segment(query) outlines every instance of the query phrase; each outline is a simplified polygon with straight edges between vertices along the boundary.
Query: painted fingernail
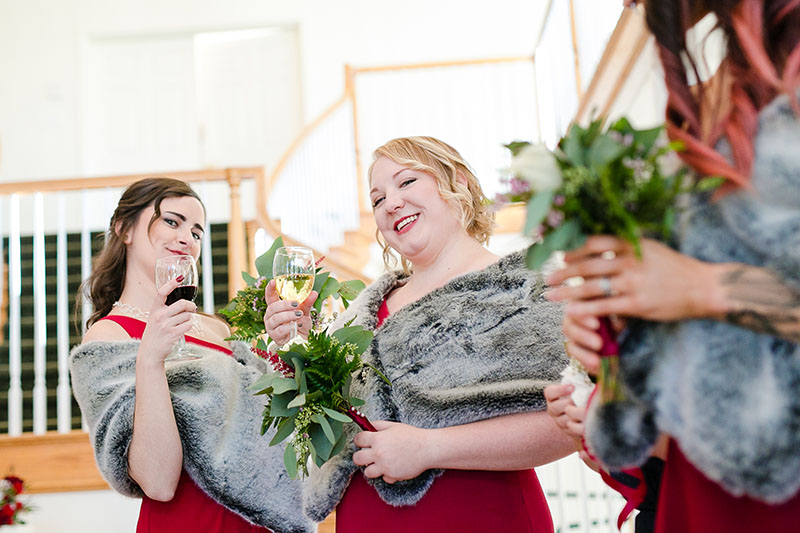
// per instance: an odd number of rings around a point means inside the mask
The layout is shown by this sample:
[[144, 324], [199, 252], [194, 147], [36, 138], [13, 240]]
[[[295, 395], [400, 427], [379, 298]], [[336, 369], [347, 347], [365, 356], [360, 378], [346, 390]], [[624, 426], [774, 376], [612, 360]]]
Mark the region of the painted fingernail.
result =
[[299, 303], [297, 301], [293, 301], [291, 305], [294, 307], [298, 307]]
[[180, 275], [175, 278], [177, 282], [181, 283], [184, 279], [184, 275]]
[[295, 315], [299, 317], [303, 316], [303, 313], [301, 311], [297, 311], [296, 310]]

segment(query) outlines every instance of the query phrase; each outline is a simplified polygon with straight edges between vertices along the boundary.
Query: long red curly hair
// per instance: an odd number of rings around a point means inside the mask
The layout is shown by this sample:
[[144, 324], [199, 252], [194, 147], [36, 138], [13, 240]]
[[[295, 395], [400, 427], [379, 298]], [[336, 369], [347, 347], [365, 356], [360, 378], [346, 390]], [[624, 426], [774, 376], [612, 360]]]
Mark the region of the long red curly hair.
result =
[[[652, 0], [647, 3], [646, 16], [648, 25], [656, 39], [665, 74], [668, 96], [666, 115], [667, 131], [670, 138], [684, 142], [685, 150], [680, 154], [684, 161], [702, 175], [721, 175], [729, 179], [728, 190], [731, 186], [748, 187], [754, 159], [753, 142], [757, 131], [759, 111], [779, 94], [788, 93], [796, 114], [800, 119], [800, 107], [795, 93], [800, 83], [800, 0]], [[697, 14], [712, 11], [727, 39], [723, 68], [730, 81], [727, 97], [730, 105], [722, 113], [707, 104], [709, 93], [718, 89], [698, 87], [694, 90], [689, 87], [687, 69], [691, 69], [699, 80], [698, 69], [687, 52], [686, 31], [692, 26]], [[732, 149], [731, 163], [713, 148], [720, 137], [726, 137]], [[726, 93], [716, 92], [717, 101]], [[711, 127], [703, 129], [703, 122], [710, 123]]]

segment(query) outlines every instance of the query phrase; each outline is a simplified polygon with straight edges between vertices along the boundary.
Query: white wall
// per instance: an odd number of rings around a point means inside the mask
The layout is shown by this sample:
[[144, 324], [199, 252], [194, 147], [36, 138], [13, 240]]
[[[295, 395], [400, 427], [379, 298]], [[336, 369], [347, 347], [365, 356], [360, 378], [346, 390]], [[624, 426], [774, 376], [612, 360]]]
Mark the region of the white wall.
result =
[[0, 181], [82, 176], [80, 157], [82, 72], [86, 44], [91, 37], [115, 36], [256, 27], [283, 24], [297, 25], [300, 40], [303, 113], [310, 120], [343, 92], [343, 64], [366, 65], [532, 54], [541, 13], [548, 3], [544, 0], [497, 0], [490, 2], [443, 0], [409, 0], [403, 3], [359, 0], [326, 1], [322, 0], [231, 0], [224, 2], [205, 0], [0, 0]]

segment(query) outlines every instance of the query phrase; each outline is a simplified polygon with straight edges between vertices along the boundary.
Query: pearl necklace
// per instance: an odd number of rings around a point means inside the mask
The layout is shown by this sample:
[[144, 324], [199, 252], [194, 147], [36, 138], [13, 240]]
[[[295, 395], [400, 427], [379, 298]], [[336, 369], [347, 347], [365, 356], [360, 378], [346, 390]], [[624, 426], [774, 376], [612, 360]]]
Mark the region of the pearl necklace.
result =
[[[150, 313], [142, 310], [139, 308], [126, 303], [117, 301], [112, 304], [112, 307], [117, 308], [126, 314], [134, 318], [142, 320], [146, 322], [150, 318]], [[199, 337], [203, 335], [200, 327], [200, 320], [196, 313], [192, 313], [191, 320], [192, 326], [191, 331], [194, 337]]]

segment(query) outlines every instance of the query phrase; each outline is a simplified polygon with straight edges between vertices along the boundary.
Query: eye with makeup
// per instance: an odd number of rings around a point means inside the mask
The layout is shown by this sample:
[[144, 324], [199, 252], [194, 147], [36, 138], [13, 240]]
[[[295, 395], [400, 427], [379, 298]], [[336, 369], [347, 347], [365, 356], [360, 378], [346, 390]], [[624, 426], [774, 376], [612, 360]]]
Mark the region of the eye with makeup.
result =
[[[180, 226], [180, 222], [166, 216], [162, 217], [166, 224], [173, 228], [177, 228]], [[192, 235], [194, 240], [198, 241], [202, 240], [202, 234], [196, 231], [192, 231]]]

